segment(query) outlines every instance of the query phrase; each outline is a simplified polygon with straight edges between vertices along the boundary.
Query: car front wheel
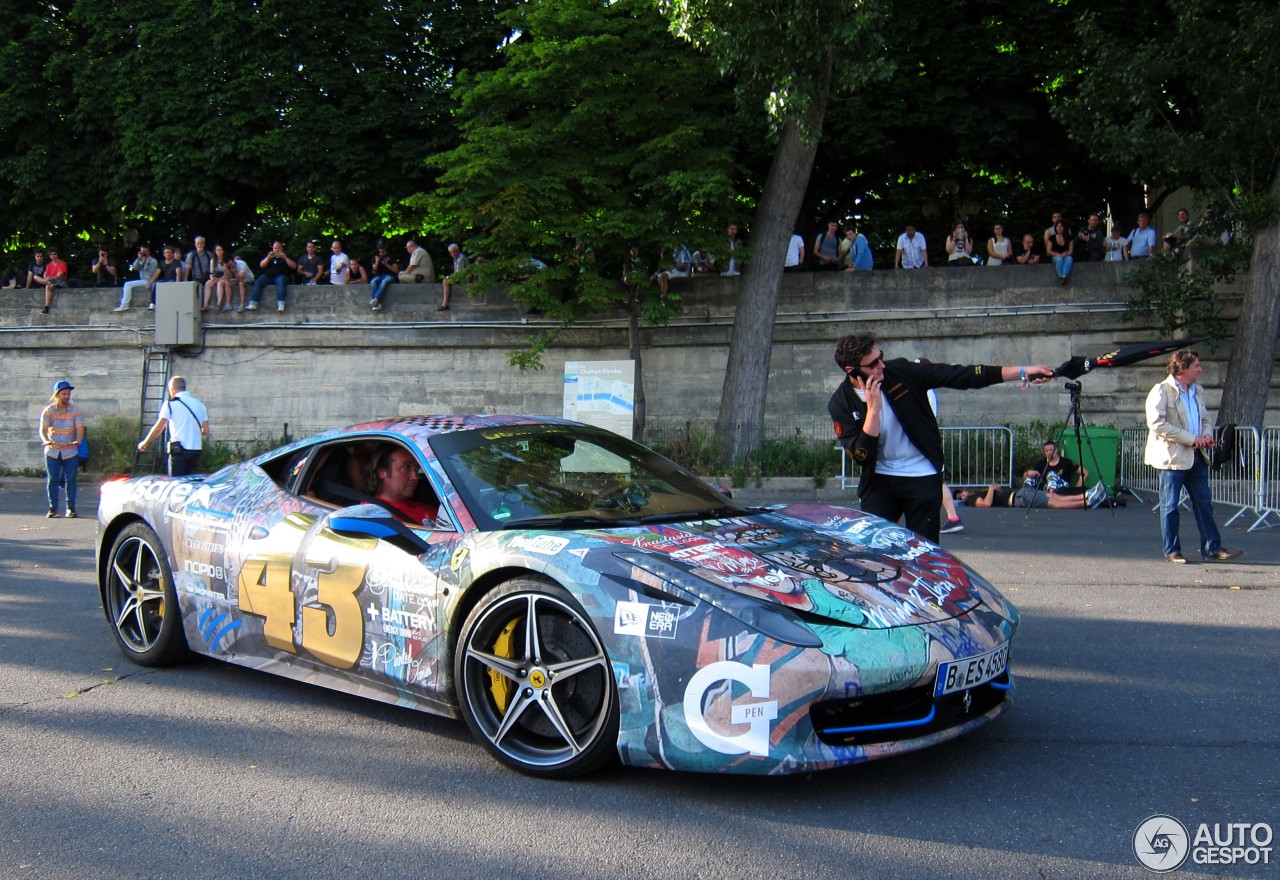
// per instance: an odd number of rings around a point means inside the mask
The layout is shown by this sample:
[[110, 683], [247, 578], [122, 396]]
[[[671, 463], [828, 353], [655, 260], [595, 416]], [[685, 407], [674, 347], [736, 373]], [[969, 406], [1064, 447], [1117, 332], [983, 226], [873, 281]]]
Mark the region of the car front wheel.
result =
[[578, 776], [616, 758], [618, 715], [616, 687], [610, 662], [593, 624], [568, 592], [558, 585], [535, 578], [520, 578], [503, 585], [482, 599], [465, 622], [454, 663], [461, 713], [475, 736], [500, 762], [527, 774], [551, 779]]
[[161, 542], [153, 530], [143, 523], [135, 523], [123, 530], [112, 545], [103, 588], [103, 606], [120, 648], [129, 659], [143, 666], [161, 666], [178, 662], [188, 654], [172, 573]]

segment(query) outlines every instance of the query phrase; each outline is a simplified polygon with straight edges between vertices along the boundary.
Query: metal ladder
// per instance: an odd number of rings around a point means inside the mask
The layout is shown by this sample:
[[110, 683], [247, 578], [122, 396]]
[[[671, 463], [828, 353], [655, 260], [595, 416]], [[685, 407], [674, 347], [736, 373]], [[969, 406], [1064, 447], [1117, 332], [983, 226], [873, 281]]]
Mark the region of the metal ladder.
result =
[[[167, 398], [167, 389], [170, 367], [170, 354], [168, 346], [150, 346], [145, 351], [144, 358], [138, 442], [144, 438], [159, 416], [160, 408]], [[165, 472], [163, 452], [166, 444], [162, 441], [151, 444], [146, 452], [136, 452], [132, 471], [133, 475]]]

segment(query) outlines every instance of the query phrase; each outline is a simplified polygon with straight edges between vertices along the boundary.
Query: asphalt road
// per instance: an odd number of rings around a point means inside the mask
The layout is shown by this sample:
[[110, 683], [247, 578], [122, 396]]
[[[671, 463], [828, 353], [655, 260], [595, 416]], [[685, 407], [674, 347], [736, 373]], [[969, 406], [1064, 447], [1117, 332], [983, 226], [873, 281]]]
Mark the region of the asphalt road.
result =
[[[975, 735], [923, 752], [840, 771], [779, 779], [707, 777], [618, 768], [569, 784], [537, 781], [505, 771], [472, 743], [463, 724], [369, 702], [211, 661], [158, 671], [133, 666], [118, 653], [102, 615], [93, 579], [94, 491], [82, 488], [79, 520], [46, 519], [39, 486], [0, 480], [0, 879], [177, 878], [560, 878], [1075, 878], [1148, 877], [1133, 855], [1134, 830], [1151, 814], [1171, 814], [1195, 833], [1199, 823], [1280, 823], [1280, 706], [1275, 687], [1280, 631], [1280, 532], [1224, 528], [1227, 544], [1247, 551], [1236, 564], [1172, 566], [1162, 560], [1155, 514], [1135, 505], [1114, 512], [966, 510], [967, 530], [943, 541], [1015, 600], [1024, 618], [1012, 661], [1019, 686], [1012, 711]], [[1270, 864], [1223, 866], [1185, 865], [1178, 874], [1280, 878], [1280, 840]], [[1195, 547], [1194, 527], [1185, 516], [1184, 544]]]

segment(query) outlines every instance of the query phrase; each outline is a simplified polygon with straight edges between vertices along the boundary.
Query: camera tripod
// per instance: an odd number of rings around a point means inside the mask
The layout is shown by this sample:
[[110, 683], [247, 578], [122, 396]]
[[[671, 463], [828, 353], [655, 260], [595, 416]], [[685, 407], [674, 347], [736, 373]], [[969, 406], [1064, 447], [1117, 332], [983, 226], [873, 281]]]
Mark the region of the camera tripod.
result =
[[[1081, 409], [1081, 400], [1082, 384], [1077, 381], [1068, 381], [1063, 385], [1069, 394], [1069, 410], [1055, 441], [1055, 448], [1061, 457], [1062, 441], [1069, 429], [1073, 432], [1076, 448], [1081, 459], [1079, 465], [1097, 477], [1097, 481], [1102, 484], [1104, 495], [1104, 504], [1109, 503], [1114, 494], [1119, 494], [1120, 490], [1113, 491], [1113, 487], [1106, 485], [1105, 477], [1086, 425]], [[1047, 490], [1048, 469], [1036, 478], [1034, 488], [1038, 490]], [[1089, 455], [1086, 461], [1086, 447]], [[1088, 464], [1092, 464], [1092, 469], [1088, 469]]]

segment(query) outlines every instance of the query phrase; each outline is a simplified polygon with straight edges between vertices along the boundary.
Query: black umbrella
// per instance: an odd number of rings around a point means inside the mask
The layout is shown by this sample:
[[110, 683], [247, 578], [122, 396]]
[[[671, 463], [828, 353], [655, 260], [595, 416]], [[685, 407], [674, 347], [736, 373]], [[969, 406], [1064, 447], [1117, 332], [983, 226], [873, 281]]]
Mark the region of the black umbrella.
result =
[[1068, 379], [1075, 379], [1097, 368], [1112, 368], [1125, 366], [1154, 357], [1176, 351], [1207, 340], [1208, 336], [1132, 344], [1092, 358], [1077, 356], [1071, 358], [1055, 369], [1055, 374]]

